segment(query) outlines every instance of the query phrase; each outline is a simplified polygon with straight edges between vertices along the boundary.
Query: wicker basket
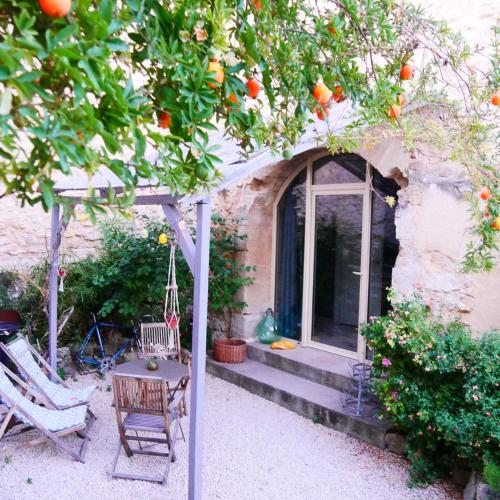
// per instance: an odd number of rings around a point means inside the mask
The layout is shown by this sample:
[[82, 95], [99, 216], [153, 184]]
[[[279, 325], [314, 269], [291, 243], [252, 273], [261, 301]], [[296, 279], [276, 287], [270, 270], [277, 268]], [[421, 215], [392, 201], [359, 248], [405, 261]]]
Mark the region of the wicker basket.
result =
[[246, 341], [235, 339], [216, 339], [214, 342], [213, 356], [215, 360], [224, 363], [241, 363], [245, 361], [246, 355]]

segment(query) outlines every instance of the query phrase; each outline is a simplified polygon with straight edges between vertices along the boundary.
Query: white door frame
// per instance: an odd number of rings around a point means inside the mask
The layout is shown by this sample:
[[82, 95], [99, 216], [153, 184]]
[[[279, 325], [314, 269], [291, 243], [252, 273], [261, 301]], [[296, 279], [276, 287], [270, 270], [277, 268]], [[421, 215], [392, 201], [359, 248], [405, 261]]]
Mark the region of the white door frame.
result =
[[[304, 249], [303, 282], [302, 315], [302, 324], [301, 341], [303, 345], [308, 346], [335, 353], [362, 361], [366, 361], [366, 341], [359, 333], [360, 326], [367, 321], [368, 312], [369, 277], [370, 255], [371, 220], [372, 191], [370, 179], [371, 173], [371, 167], [366, 161], [366, 169], [365, 182], [353, 183], [318, 185], [313, 185], [313, 163], [318, 159], [331, 154], [323, 152], [312, 157], [293, 172], [279, 191], [273, 207], [273, 232], [272, 289], [272, 296], [275, 297], [275, 276], [277, 253], [277, 210], [279, 202], [289, 185], [303, 169], [307, 168], [306, 183], [306, 211]], [[362, 194], [363, 198], [362, 231], [360, 273], [359, 311], [358, 316], [358, 341], [357, 352], [351, 351], [320, 343], [312, 340], [313, 291], [315, 239], [315, 198], [322, 195]]]

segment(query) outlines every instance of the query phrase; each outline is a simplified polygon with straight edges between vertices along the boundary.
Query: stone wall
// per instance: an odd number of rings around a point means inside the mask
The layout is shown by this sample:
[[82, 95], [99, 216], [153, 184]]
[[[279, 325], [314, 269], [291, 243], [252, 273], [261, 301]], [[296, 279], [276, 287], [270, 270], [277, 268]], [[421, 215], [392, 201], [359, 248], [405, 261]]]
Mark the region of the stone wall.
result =
[[[25, 269], [39, 262], [48, 255], [51, 216], [39, 206], [33, 207], [27, 206], [21, 207], [18, 201], [11, 196], [0, 200], [0, 268], [15, 269]], [[63, 251], [69, 255], [82, 256], [94, 252], [99, 243], [99, 230], [89, 221], [83, 221], [73, 220], [69, 225], [65, 235]]]
[[[7, 197], [0, 200], [0, 269], [27, 269], [47, 257], [50, 240], [50, 231], [51, 215], [39, 206], [32, 207], [28, 206], [21, 207], [19, 202], [13, 197]], [[69, 259], [82, 257], [94, 253], [99, 246], [100, 232], [98, 227], [82, 217], [82, 220], [72, 219], [65, 233], [61, 251]], [[161, 216], [161, 209], [157, 207], [140, 207], [137, 212], [152, 215]]]

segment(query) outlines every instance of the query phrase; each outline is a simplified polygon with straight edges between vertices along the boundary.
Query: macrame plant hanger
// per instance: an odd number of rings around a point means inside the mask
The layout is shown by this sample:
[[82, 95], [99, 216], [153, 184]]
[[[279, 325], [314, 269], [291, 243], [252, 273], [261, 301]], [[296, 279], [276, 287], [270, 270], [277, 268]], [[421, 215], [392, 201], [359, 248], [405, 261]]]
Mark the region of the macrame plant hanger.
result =
[[167, 347], [170, 352], [177, 352], [179, 362], [181, 362], [180, 335], [179, 329], [180, 317], [178, 294], [178, 288], [176, 278], [176, 258], [177, 238], [174, 231], [170, 238], [170, 249], [168, 273], [166, 289], [164, 312], [164, 317], [167, 329]]

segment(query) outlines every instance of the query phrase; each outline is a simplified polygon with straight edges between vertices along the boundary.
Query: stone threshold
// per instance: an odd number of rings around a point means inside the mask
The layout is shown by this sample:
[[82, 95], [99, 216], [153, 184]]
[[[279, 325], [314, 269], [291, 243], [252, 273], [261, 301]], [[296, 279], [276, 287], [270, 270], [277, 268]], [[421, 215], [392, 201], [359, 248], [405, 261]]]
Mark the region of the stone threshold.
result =
[[247, 343], [247, 357], [251, 359], [286, 372], [329, 387], [342, 391], [348, 390], [352, 382], [351, 376], [352, 372], [352, 366], [358, 362], [357, 360], [310, 347], [305, 347], [298, 343], [296, 349], [286, 350], [273, 350], [270, 346], [255, 341]]
[[388, 426], [387, 422], [382, 421], [375, 417], [357, 417], [345, 413], [342, 407], [342, 400], [344, 393], [336, 389], [273, 367], [250, 358], [243, 363], [237, 364], [228, 364], [216, 362], [210, 356], [207, 360], [207, 372], [278, 404], [298, 414], [315, 422], [357, 438], [382, 449], [386, 448], [385, 437]]

